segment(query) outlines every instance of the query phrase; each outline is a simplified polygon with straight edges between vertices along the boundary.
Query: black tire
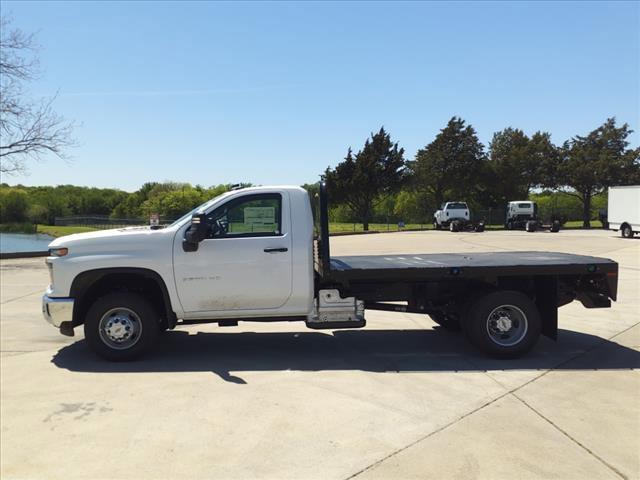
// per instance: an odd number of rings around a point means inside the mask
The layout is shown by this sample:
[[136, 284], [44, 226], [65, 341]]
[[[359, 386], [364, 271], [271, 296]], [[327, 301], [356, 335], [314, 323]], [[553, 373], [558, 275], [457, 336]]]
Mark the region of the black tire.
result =
[[456, 221], [452, 221], [449, 226], [449, 230], [452, 232], [457, 232], [460, 230], [460, 226], [458, 222]]
[[484, 223], [480, 223], [476, 225], [474, 229], [475, 231], [476, 232], [481, 233], [485, 231], [485, 227]]
[[[85, 339], [93, 351], [100, 356], [111, 361], [128, 361], [139, 357], [153, 346], [159, 334], [160, 328], [160, 317], [149, 302], [142, 296], [132, 293], [112, 293], [98, 299], [90, 308], [86, 316], [84, 326]], [[131, 335], [116, 348], [117, 341], [111, 340], [106, 328], [110, 322], [115, 322], [114, 327], [119, 329], [118, 334]], [[137, 329], [137, 335], [129, 333], [130, 328]], [[128, 332], [123, 332], [124, 328]]]
[[513, 222], [509, 221], [510, 222], [507, 222], [506, 226], [507, 230], [513, 230], [514, 228]]
[[535, 221], [527, 221], [525, 228], [527, 232], [532, 233], [536, 231], [537, 225]]
[[552, 223], [550, 231], [553, 233], [558, 233], [560, 229], [560, 222], [556, 220]]
[[633, 231], [630, 225], [626, 224], [623, 224], [621, 228], [621, 234], [623, 238], [632, 238], [633, 236]]
[[[531, 299], [523, 293], [517, 291], [501, 290], [486, 294], [476, 299], [469, 307], [462, 326], [467, 337], [473, 345], [492, 357], [499, 358], [515, 358], [521, 356], [530, 350], [536, 343], [540, 335], [541, 327], [541, 321], [539, 311]], [[501, 327], [510, 329], [502, 332]], [[499, 323], [504, 320], [509, 323]]]
[[456, 332], [462, 331], [461, 325], [459, 319], [441, 312], [435, 312], [428, 315], [431, 319], [433, 321], [444, 329], [449, 331]]

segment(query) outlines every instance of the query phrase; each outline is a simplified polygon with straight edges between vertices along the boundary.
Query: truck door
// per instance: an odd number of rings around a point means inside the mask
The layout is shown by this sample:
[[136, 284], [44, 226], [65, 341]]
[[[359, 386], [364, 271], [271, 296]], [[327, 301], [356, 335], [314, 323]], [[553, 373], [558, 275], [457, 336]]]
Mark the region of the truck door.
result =
[[200, 317], [210, 312], [214, 315], [227, 311], [277, 309], [285, 304], [291, 295], [292, 285], [292, 252], [291, 229], [288, 196], [287, 192], [248, 194], [233, 198], [206, 214], [207, 237], [199, 243], [197, 251], [184, 251], [182, 242], [187, 226], [179, 231], [174, 242], [174, 273], [177, 292], [184, 311]]

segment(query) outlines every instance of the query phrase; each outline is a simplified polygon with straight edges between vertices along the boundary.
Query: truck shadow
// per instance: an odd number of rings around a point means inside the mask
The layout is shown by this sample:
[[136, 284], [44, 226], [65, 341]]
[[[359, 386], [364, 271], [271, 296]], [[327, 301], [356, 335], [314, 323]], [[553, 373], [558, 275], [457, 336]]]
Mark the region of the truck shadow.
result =
[[490, 370], [600, 370], [627, 369], [640, 368], [640, 352], [593, 335], [560, 329], [557, 343], [543, 337], [531, 353], [522, 358], [513, 360], [498, 360], [487, 358], [467, 344], [463, 336], [437, 328], [432, 330], [346, 330], [330, 332], [219, 333], [199, 332], [195, 334], [180, 330], [166, 332], [161, 338], [156, 349], [141, 360], [123, 363], [112, 363], [97, 358], [82, 340], [60, 349], [51, 360], [57, 367], [79, 372], [117, 373], [128, 372], [172, 372], [211, 371], [229, 382], [246, 383], [242, 378], [231, 374], [246, 371], [303, 371], [358, 370], [373, 372], [483, 371]]

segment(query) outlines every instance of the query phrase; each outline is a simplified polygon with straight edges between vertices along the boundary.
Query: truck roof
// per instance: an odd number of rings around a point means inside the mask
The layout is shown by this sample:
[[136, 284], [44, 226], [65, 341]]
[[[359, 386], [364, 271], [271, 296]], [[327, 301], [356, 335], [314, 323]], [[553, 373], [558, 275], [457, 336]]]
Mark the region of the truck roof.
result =
[[257, 191], [255, 192], [278, 190], [283, 190], [301, 192], [307, 193], [305, 189], [299, 186], [293, 185], [269, 185], [267, 186], [254, 186], [241, 188], [231, 191], [236, 192], [240, 192]]

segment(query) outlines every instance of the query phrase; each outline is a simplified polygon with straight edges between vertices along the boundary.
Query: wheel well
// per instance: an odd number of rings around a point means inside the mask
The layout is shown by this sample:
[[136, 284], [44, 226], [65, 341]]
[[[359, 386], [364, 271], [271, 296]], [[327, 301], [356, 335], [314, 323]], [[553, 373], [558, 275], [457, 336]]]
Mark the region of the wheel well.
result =
[[74, 279], [71, 289], [71, 296], [76, 299], [74, 306], [73, 319], [73, 326], [83, 324], [87, 311], [97, 299], [109, 293], [116, 292], [130, 292], [140, 294], [148, 300], [160, 316], [163, 328], [174, 328], [176, 321], [176, 317], [172, 309], [166, 286], [160, 276], [154, 271], [143, 269], [100, 269], [81, 273]]

